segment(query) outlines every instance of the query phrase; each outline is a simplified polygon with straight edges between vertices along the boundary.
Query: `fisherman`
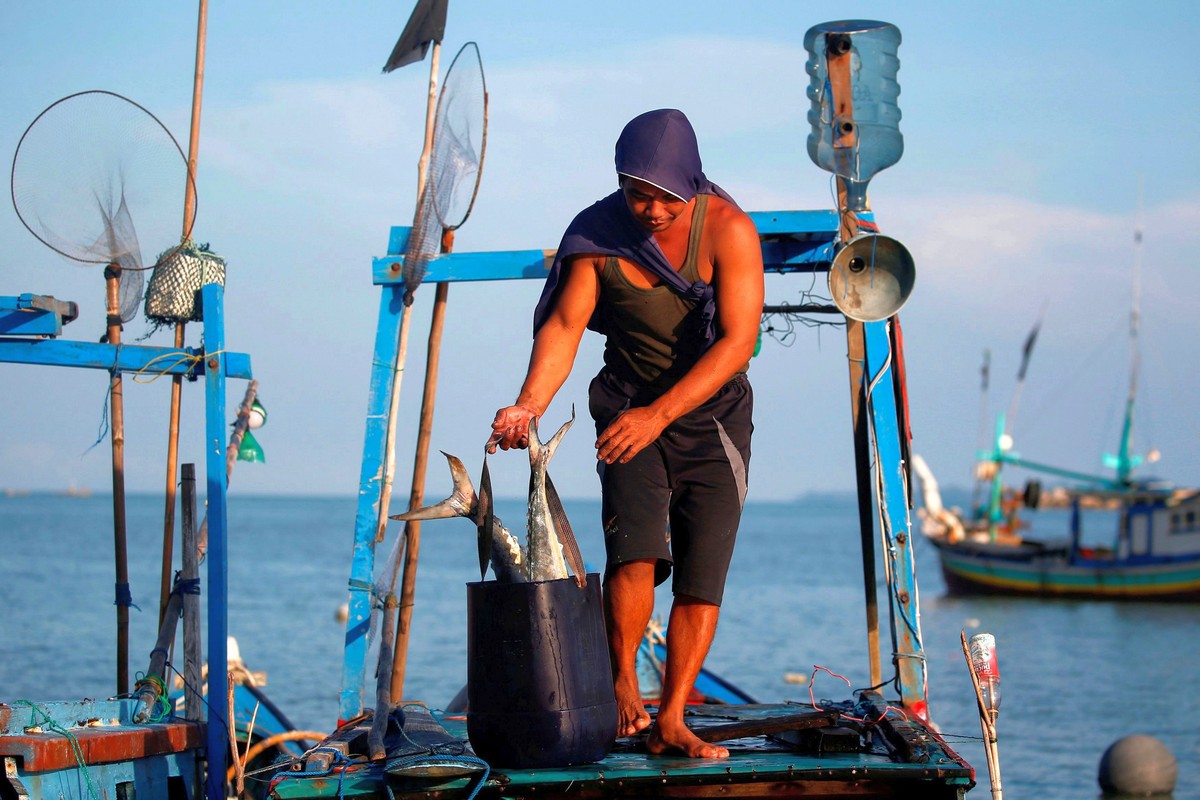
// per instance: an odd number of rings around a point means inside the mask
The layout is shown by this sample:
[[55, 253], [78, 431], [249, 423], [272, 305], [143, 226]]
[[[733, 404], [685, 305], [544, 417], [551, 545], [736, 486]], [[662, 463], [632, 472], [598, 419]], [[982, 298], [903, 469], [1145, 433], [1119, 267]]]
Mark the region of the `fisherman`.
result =
[[684, 724], [685, 705], [714, 637], [727, 572], [746, 492], [751, 433], [752, 390], [745, 374], [756, 344], [764, 294], [761, 248], [755, 225], [730, 196], [704, 176], [694, 129], [681, 111], [662, 108], [639, 115], [626, 125], [615, 144], [619, 190], [579, 213], [564, 234], [534, 315], [534, 340], [528, 370], [515, 404], [497, 411], [487, 449], [527, 448], [529, 420], [540, 417], [571, 372], [585, 326], [606, 335], [604, 366], [589, 386], [589, 406], [597, 428], [596, 448], [602, 491], [602, 521], [606, 545], [605, 610], [619, 719], [618, 736], [632, 736], [650, 725], [635, 671], [636, 654], [654, 607], [654, 588], [674, 572], [666, 670], [657, 720], [646, 741], [651, 753], [682, 753], [690, 757], [727, 758], [727, 748], [703, 742]]

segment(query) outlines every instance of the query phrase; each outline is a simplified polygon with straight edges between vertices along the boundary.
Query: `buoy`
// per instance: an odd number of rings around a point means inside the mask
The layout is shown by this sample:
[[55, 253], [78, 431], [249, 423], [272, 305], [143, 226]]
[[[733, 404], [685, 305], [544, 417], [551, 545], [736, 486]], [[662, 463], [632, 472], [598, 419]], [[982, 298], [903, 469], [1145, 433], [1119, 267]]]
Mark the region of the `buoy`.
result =
[[335, 612], [335, 617], [336, 621], [343, 623], [347, 621], [349, 613], [348, 603], [344, 603], [339, 605]]
[[1176, 759], [1167, 746], [1153, 736], [1142, 734], [1134, 734], [1123, 737], [1110, 745], [1101, 758], [1098, 779], [1103, 791], [1133, 795], [1146, 795], [1169, 794], [1174, 790], [1178, 772], [1178, 765]]

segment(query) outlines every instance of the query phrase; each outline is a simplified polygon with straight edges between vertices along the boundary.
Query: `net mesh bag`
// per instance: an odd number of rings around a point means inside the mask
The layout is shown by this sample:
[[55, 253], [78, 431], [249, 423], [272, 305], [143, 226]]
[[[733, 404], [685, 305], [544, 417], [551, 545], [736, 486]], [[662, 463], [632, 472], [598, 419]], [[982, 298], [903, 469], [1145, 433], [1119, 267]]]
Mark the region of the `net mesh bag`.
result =
[[145, 317], [155, 328], [202, 319], [197, 294], [203, 286], [212, 283], [224, 285], [226, 265], [225, 260], [209, 250], [208, 244], [197, 244], [189, 239], [176, 249], [165, 251], [153, 271], [145, 297]]

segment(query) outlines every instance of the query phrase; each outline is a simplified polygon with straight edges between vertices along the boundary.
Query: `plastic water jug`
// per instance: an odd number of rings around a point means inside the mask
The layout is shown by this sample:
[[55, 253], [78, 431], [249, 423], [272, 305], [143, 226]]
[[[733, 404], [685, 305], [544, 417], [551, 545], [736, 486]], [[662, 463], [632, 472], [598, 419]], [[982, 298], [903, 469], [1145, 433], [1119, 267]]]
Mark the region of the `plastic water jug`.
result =
[[[804, 45], [809, 54], [806, 70], [810, 77], [807, 93], [812, 105], [807, 116], [812, 129], [807, 140], [808, 153], [816, 165], [843, 178], [846, 184], [848, 208], [855, 211], [866, 210], [866, 185], [876, 173], [896, 163], [903, 153], [903, 139], [899, 129], [900, 112], [897, 101], [900, 90], [897, 75], [899, 64], [897, 52], [901, 39], [900, 31], [893, 24], [869, 20], [848, 20], [823, 23], [810, 28], [804, 36]], [[828, 68], [829, 57], [847, 53], [850, 58], [850, 79], [853, 131], [844, 129], [835, 118], [835, 99]]]

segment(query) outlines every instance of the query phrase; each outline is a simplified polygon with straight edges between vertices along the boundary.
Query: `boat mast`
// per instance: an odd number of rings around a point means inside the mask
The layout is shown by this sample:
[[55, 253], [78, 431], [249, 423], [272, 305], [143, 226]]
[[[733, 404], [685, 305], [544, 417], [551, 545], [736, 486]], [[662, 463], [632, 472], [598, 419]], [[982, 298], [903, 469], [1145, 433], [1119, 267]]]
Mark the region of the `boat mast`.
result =
[[1116, 462], [1117, 482], [1121, 485], [1128, 485], [1131, 481], [1132, 469], [1141, 459], [1131, 453], [1133, 421], [1133, 412], [1140, 369], [1140, 349], [1139, 345], [1142, 250], [1143, 229], [1142, 224], [1142, 191], [1139, 180], [1138, 212], [1134, 232], [1134, 258], [1129, 326], [1130, 346], [1130, 380], [1120, 444]]

